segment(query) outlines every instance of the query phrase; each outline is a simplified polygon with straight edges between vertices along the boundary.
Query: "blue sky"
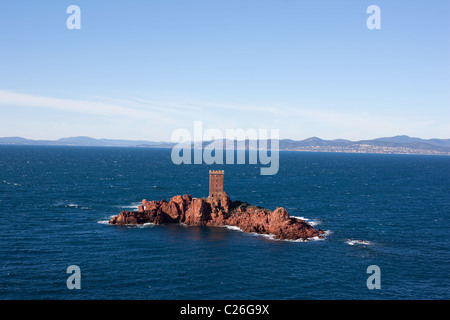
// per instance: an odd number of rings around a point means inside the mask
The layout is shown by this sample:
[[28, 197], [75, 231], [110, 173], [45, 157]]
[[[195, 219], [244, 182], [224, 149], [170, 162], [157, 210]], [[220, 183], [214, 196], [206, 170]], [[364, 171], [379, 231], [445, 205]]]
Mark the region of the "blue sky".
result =
[[[85, 135], [97, 138], [168, 140], [175, 129], [184, 128], [193, 131], [194, 120], [202, 120], [204, 129], [279, 129], [281, 138], [301, 139], [316, 136], [326, 139], [343, 138], [355, 140], [404, 134], [426, 138], [450, 138], [450, 2], [445, 0], [427, 1], [412, 1], [348, 0], [344, 1], [250, 0], [212, 0], [46, 1], [1, 0], [0, 8], [0, 136], [19, 136], [35, 139], [55, 139], [63, 137]], [[381, 30], [369, 30], [366, 26], [367, 6], [377, 4], [381, 10]], [[81, 8], [81, 30], [68, 30], [66, 9], [73, 3]]]

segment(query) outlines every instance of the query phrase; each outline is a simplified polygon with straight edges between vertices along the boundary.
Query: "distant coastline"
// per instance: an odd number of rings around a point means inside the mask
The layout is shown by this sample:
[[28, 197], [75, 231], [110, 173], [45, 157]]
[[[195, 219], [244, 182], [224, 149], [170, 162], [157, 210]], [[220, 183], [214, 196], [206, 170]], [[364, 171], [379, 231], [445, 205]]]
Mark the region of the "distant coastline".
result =
[[[450, 155], [450, 139], [427, 139], [415, 138], [404, 135], [392, 137], [380, 138], [369, 140], [352, 141], [340, 139], [332, 140], [325, 140], [315, 137], [302, 140], [279, 139], [279, 151], [327, 152], [346, 153], [367, 153], [390, 154], [411, 154], [434, 155]], [[72, 146], [127, 147], [156, 148], [172, 148], [178, 144], [170, 142], [158, 142], [141, 140], [99, 139], [84, 136], [80, 137], [63, 138], [56, 140], [35, 140], [18, 137], [8, 137], [0, 138], [0, 145]], [[249, 149], [254, 150], [259, 148], [251, 148], [248, 139], [244, 145], [235, 140], [231, 142], [235, 150]], [[214, 148], [215, 144], [211, 141], [203, 141], [203, 148]], [[224, 139], [223, 145], [226, 150], [227, 143]], [[270, 149], [270, 139], [266, 147]]]

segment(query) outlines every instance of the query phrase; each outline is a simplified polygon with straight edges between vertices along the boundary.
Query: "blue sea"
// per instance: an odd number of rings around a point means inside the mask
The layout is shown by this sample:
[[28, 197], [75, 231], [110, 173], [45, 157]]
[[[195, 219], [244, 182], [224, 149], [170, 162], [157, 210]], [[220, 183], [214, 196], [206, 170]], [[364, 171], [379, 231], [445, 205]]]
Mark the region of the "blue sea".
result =
[[[170, 149], [84, 147], [0, 146], [0, 299], [194, 299], [446, 299], [450, 299], [450, 243], [449, 239], [450, 189], [450, 157], [441, 156], [280, 152], [280, 170], [275, 176], [260, 176], [260, 165], [176, 165], [171, 162]], [[285, 207], [292, 216], [301, 217], [327, 233], [325, 239], [302, 242], [282, 241], [221, 227], [188, 227], [179, 225], [111, 226], [106, 221], [123, 210], [136, 210], [142, 199], [153, 200], [169, 199], [175, 195], [190, 194], [194, 197], [207, 197], [209, 169], [225, 169], [224, 187], [230, 198], [269, 208]], [[69, 290], [66, 284], [68, 276], [67, 267], [77, 265], [81, 272], [81, 289]], [[373, 264], [379, 267], [380, 289], [369, 289], [367, 268]]]

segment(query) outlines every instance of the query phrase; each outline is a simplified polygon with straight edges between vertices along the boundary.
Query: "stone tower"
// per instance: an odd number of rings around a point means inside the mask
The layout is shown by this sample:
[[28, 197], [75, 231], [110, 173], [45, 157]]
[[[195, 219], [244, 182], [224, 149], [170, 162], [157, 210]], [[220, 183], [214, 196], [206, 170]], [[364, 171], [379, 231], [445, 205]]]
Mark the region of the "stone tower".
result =
[[209, 171], [210, 175], [209, 194], [209, 198], [213, 199], [216, 198], [220, 198], [223, 192], [223, 188], [224, 172], [223, 170], [211, 170]]

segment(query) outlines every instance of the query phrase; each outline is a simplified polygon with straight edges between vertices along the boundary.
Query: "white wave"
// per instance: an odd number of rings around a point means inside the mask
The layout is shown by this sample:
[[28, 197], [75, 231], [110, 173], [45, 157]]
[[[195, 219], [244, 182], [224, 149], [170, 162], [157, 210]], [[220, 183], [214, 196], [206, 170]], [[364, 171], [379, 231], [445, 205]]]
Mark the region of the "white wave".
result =
[[325, 230], [323, 235], [321, 236], [323, 237], [316, 236], [311, 238], [305, 239], [307, 240], [299, 239], [295, 240], [285, 239], [273, 239], [276, 240], [290, 242], [300, 242], [317, 241], [323, 241], [327, 239], [325, 238], [333, 233], [329, 230]]
[[254, 236], [258, 236], [263, 237], [270, 240], [273, 240], [276, 241], [281, 239], [276, 239], [274, 235], [272, 234], [261, 234], [253, 232], [248, 233], [249, 235]]
[[65, 207], [73, 207], [77, 208], [80, 206], [78, 204], [70, 203], [68, 204], [66, 204]]
[[222, 226], [228, 229], [238, 231], [243, 232], [239, 227], [235, 226], [231, 226], [225, 225], [226, 226]]
[[146, 228], [155, 226], [155, 224], [153, 223], [146, 223], [142, 224], [133, 224], [127, 225], [125, 226], [130, 226], [138, 228]]
[[155, 226], [155, 224], [153, 223], [146, 223], [142, 224], [125, 224], [120, 226], [124, 226], [130, 228], [146, 228]]
[[330, 230], [326, 230], [325, 229], [324, 234], [325, 237], [331, 235], [333, 232]]
[[5, 180], [2, 181], [2, 182], [8, 185], [18, 186], [22, 186], [20, 184], [12, 182], [9, 182]]
[[61, 202], [57, 204], [56, 203], [56, 207], [67, 208], [81, 208], [81, 205], [75, 203]]
[[289, 217], [299, 219], [304, 221], [310, 225], [314, 227], [315, 226], [321, 223], [321, 221], [320, 220], [316, 220], [303, 217], [299, 216], [291, 216]]
[[300, 238], [295, 240], [289, 239], [280, 239], [276, 238], [273, 234], [262, 234], [251, 232], [253, 233], [249, 233], [249, 235], [258, 236], [260, 236], [270, 240], [275, 241], [292, 242], [297, 243], [301, 242], [301, 243], [310, 241], [311, 240], [324, 240], [318, 237], [315, 237], [304, 240]]
[[[313, 237], [315, 238], [310, 238], [306, 240], [304, 240], [300, 238], [295, 240], [287, 239], [272, 239], [275, 240], [289, 242], [295, 242], [293, 243], [298, 242], [296, 243], [301, 242], [307, 242], [311, 240], [322, 240], [317, 237]], [[316, 238], [318, 239], [315, 239]]]
[[369, 241], [364, 240], [360, 240], [348, 239], [346, 242], [347, 244], [352, 245], [372, 245], [373, 243]]
[[137, 211], [140, 204], [141, 206], [142, 202], [133, 202], [133, 203], [126, 205], [120, 205], [116, 206], [116, 207], [124, 209], [132, 209]]
[[228, 229], [237, 231], [253, 236], [259, 236], [264, 237], [270, 240], [278, 241], [295, 242], [321, 241], [326, 239], [325, 238], [331, 234], [333, 233], [329, 230], [324, 231], [323, 237], [316, 236], [305, 240], [301, 239], [294, 240], [286, 239], [278, 239], [272, 234], [265, 234], [253, 232], [247, 233], [241, 230], [239, 227], [235, 226], [228, 226], [227, 225], [223, 226], [223, 227]]
[[[155, 224], [153, 223], [146, 223], [142, 224], [126, 224], [122, 226], [137, 228], [146, 228], [155, 226]], [[99, 220], [101, 221], [97, 221], [97, 223], [102, 224], [109, 225], [109, 220]]]
[[83, 210], [89, 210], [92, 208], [85, 206], [83, 206], [79, 204], [67, 201], [58, 201], [53, 205], [54, 207], [67, 208], [80, 208]]

